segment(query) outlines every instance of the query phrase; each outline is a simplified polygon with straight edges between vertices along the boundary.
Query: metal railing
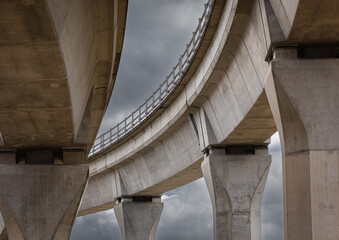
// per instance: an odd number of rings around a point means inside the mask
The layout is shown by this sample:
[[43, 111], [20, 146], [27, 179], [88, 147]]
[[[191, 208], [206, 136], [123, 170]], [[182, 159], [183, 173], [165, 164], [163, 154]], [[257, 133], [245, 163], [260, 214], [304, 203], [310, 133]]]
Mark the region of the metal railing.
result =
[[173, 68], [172, 72], [167, 76], [165, 80], [153, 94], [140, 106], [122, 121], [112, 128], [95, 139], [94, 143], [89, 155], [89, 158], [101, 152], [110, 147], [114, 144], [137, 128], [161, 106], [173, 92], [180, 83], [183, 77], [188, 70], [199, 48], [208, 24], [214, 3], [215, 0], [208, 0], [205, 4], [203, 13], [201, 18], [199, 18], [199, 22], [197, 27], [193, 34], [192, 38], [186, 46], [186, 49], [180, 57], [178, 63]]

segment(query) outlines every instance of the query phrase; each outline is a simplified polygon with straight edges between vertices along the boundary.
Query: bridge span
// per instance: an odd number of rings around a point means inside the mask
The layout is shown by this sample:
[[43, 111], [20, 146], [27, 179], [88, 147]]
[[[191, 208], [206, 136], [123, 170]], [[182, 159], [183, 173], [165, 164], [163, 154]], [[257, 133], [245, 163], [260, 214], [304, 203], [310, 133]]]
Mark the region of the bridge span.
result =
[[2, 34], [0, 60], [0, 210], [4, 219], [9, 239], [19, 240], [28, 239], [68, 239], [76, 215], [83, 215], [114, 208], [124, 239], [155, 239], [157, 225], [163, 208], [160, 198], [160, 194], [204, 176], [209, 191], [214, 213], [214, 239], [261, 239], [261, 201], [271, 160], [267, 150], [268, 138], [278, 130], [282, 143], [283, 166], [285, 240], [338, 240], [339, 192], [339, 59], [339, 2], [335, 0], [208, 0], [203, 14], [189, 44], [168, 78], [150, 98], [122, 122], [94, 140], [113, 88], [122, 48], [127, 6], [127, 1], [121, 0], [86, 1], [82, 0], [61, 1], [51, 0], [5, 0], [0, 2], [0, 22]]
[[211, 0], [206, 3], [205, 11], [193, 38], [171, 74], [155, 93], [141, 106], [123, 121], [106, 133], [98, 137], [89, 156], [90, 166], [90, 177], [80, 209], [79, 216], [114, 208], [124, 239], [154, 239], [157, 225], [163, 205], [158, 201], [161, 194], [204, 176], [211, 197], [214, 214], [214, 239], [261, 239], [260, 215], [261, 201], [271, 160], [267, 152], [268, 138], [278, 130], [280, 135], [283, 155], [285, 234], [285, 239], [336, 239], [339, 226], [333, 222], [337, 215], [338, 175], [339, 98], [339, 80], [337, 42], [339, 38], [339, 5], [337, 1], [284, 0], [280, 1], [260, 0], [256, 1], [244, 0]]

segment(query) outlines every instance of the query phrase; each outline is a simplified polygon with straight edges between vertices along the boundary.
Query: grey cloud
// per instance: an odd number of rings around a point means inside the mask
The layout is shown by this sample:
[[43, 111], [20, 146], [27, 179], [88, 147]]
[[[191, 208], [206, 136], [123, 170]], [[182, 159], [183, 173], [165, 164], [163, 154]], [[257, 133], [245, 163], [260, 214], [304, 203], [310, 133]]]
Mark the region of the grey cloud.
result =
[[120, 230], [115, 216], [113, 210], [109, 210], [107, 211], [98, 213], [80, 217], [76, 218], [76, 220], [73, 227], [72, 232], [70, 239], [73, 240], [120, 240], [121, 238]]
[[170, 198], [163, 200], [165, 206], [160, 221], [157, 234], [157, 239], [166, 240], [171, 240], [175, 239], [182, 240], [203, 240], [212, 239], [213, 235], [212, 228], [213, 230], [212, 221], [213, 223], [212, 212], [212, 207], [205, 183], [203, 179], [200, 179], [196, 181], [164, 194]]
[[279, 240], [284, 240], [283, 229], [283, 198], [282, 175], [282, 166], [281, 151], [269, 151], [272, 156], [272, 162], [264, 194], [262, 206], [262, 222], [263, 240], [272, 240], [270, 239]]
[[198, 23], [198, 19], [202, 13], [204, 0], [184, 0], [186, 1], [169, 0], [131, 0], [129, 3], [128, 16], [123, 51], [117, 78], [116, 83], [109, 106], [104, 118], [100, 131], [100, 133], [107, 130], [134, 110], [153, 92], [171, 71], [172, 67], [176, 64], [180, 55], [184, 50], [186, 45], [192, 37], [192, 33]]

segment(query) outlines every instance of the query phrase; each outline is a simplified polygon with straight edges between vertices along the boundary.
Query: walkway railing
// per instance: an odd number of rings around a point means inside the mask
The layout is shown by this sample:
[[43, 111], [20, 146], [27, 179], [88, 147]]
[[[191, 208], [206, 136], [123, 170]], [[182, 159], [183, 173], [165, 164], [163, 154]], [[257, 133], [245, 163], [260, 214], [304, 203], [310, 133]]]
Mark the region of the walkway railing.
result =
[[173, 68], [172, 72], [168, 75], [163, 83], [159, 87], [139, 108], [134, 111], [122, 121], [112, 128], [95, 139], [95, 141], [89, 155], [91, 157], [101, 152], [110, 147], [114, 144], [137, 128], [157, 110], [173, 92], [180, 83], [183, 77], [188, 70], [199, 48], [208, 25], [213, 6], [215, 0], [209, 0], [205, 4], [204, 10], [201, 18], [199, 18], [199, 24], [193, 34], [191, 41], [186, 45], [186, 49], [180, 57], [178, 63]]

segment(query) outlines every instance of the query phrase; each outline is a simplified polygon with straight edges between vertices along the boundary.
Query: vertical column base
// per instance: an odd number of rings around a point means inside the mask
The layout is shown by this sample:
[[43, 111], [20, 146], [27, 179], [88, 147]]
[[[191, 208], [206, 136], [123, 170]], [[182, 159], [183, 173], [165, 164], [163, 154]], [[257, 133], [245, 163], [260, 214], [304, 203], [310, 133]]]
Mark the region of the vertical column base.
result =
[[88, 181], [88, 164], [74, 165], [30, 165], [0, 164], [0, 209], [6, 225], [8, 236], [10, 240], [60, 240], [68, 239], [70, 235], [73, 223], [75, 219], [82, 196]]
[[5, 223], [1, 214], [0, 215], [0, 240], [8, 240], [7, 230], [5, 224]]
[[240, 240], [261, 240], [261, 205], [263, 193], [271, 162], [271, 156], [268, 155], [267, 148], [256, 148], [254, 154], [243, 154], [225, 155], [225, 149], [213, 149], [205, 159], [202, 164], [202, 170], [212, 202], [214, 219], [214, 239], [217, 240], [225, 239], [229, 240], [233, 239]]
[[149, 198], [153, 201], [139, 201], [135, 199], [129, 198], [124, 198], [114, 207], [114, 211], [118, 221], [120, 227], [122, 238], [124, 240], [155, 240], [157, 227], [158, 225], [163, 208], [163, 204], [160, 200], [160, 198]]

